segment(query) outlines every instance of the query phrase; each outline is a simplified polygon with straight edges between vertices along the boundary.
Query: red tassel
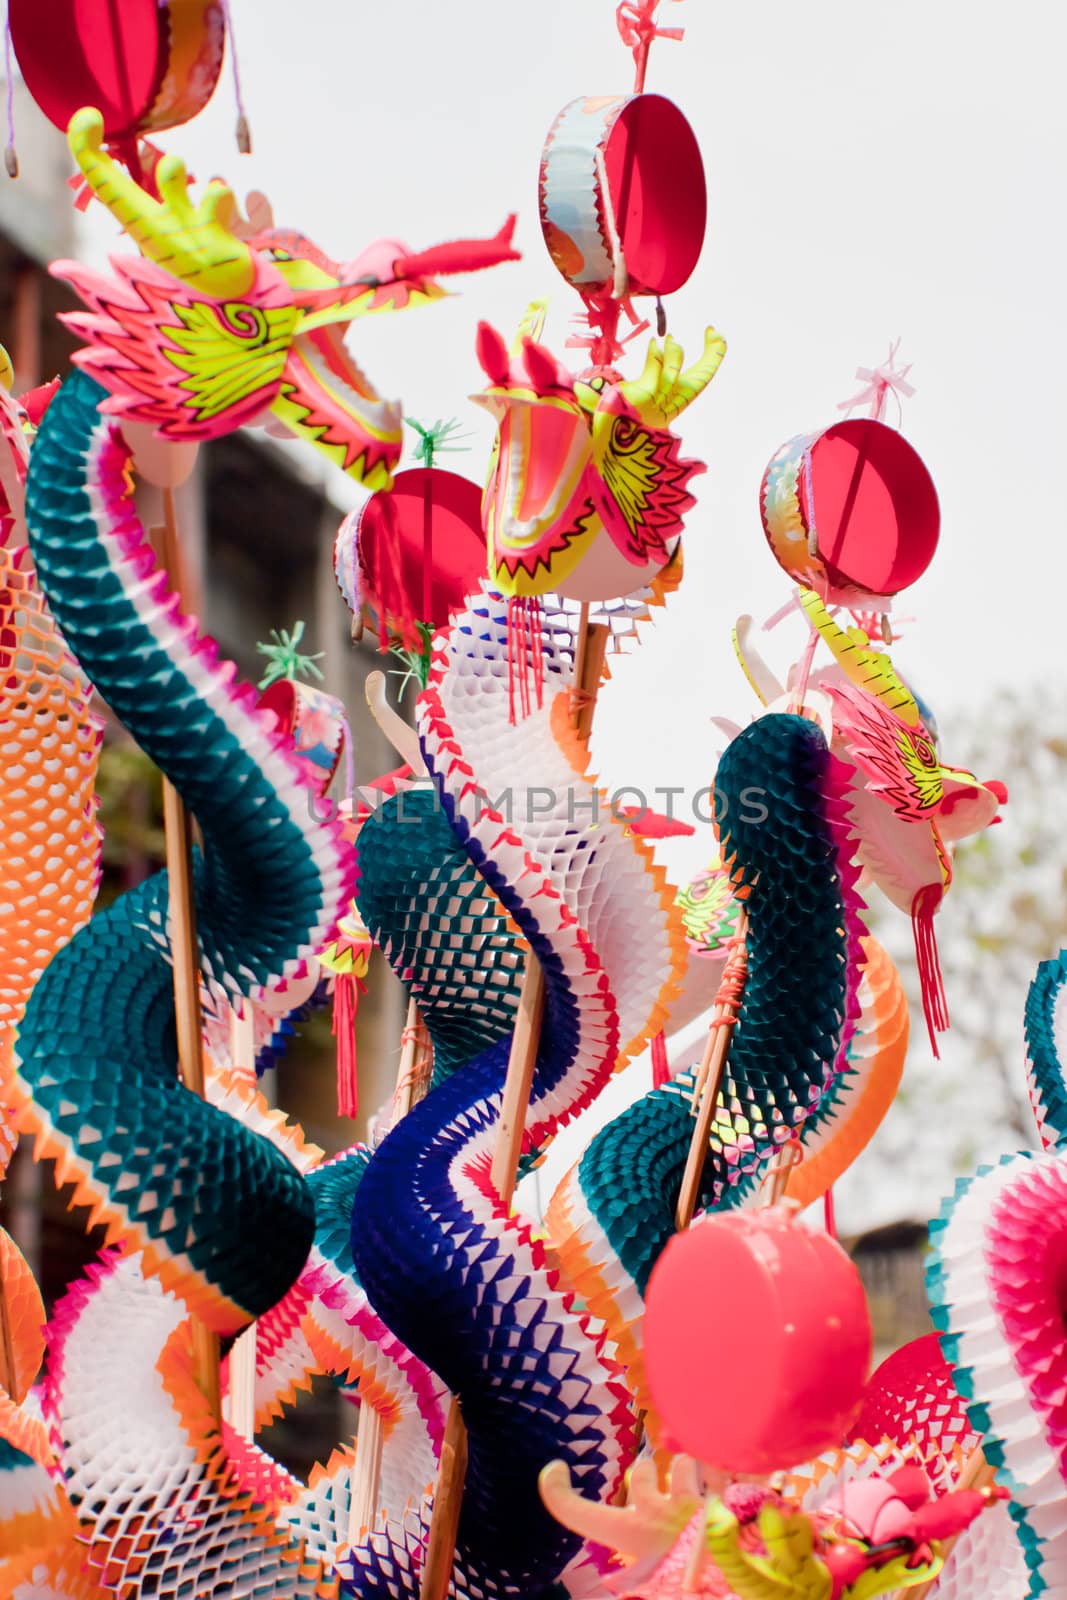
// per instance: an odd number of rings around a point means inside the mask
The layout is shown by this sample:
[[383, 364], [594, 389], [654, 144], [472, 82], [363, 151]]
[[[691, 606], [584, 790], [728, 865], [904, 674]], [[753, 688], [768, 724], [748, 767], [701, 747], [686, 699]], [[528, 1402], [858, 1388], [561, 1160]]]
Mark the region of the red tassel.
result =
[[670, 1071], [664, 1032], [660, 1030], [652, 1037], [651, 1044], [652, 1082], [654, 1090], [664, 1086], [670, 1079]]
[[516, 722], [515, 705], [516, 661], [517, 644], [516, 646], [517, 597], [512, 596], [507, 599], [506, 611], [507, 627], [507, 641], [506, 646], [508, 673], [509, 725], [514, 726]]
[[537, 706], [540, 710], [543, 703], [544, 669], [541, 634], [541, 611], [539, 597], [510, 596], [507, 602], [507, 640], [509, 723], [514, 726], [517, 720], [515, 702], [518, 694], [518, 718], [524, 720], [532, 710], [531, 679], [532, 674]]
[[337, 974], [334, 985], [332, 1030], [337, 1042], [336, 1055], [338, 1115], [355, 1119], [358, 1113], [358, 1083], [356, 1037], [356, 1018], [362, 986], [355, 973]]
[[537, 708], [541, 710], [543, 703], [544, 673], [544, 659], [542, 641], [542, 615], [539, 597], [535, 596], [527, 600], [527, 613], [529, 630], [530, 658], [535, 687]]
[[939, 884], [927, 884], [916, 893], [912, 903], [912, 923], [917, 965], [920, 981], [923, 1005], [932, 1050], [935, 1058], [940, 1058], [936, 1034], [949, 1028], [949, 1019], [933, 921], [934, 915], [944, 892]]

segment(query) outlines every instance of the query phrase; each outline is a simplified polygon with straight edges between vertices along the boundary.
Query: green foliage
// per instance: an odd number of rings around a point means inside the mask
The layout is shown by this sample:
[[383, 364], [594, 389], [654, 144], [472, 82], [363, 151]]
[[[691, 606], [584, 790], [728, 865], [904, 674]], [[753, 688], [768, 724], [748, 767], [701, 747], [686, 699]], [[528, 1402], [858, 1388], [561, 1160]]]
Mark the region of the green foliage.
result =
[[278, 680], [296, 681], [300, 677], [324, 681], [324, 675], [316, 663], [324, 657], [324, 652], [309, 654], [301, 653], [298, 648], [304, 634], [305, 624], [302, 620], [296, 620], [291, 635], [287, 629], [271, 629], [271, 643], [257, 642], [255, 651], [267, 658], [268, 665], [258, 685], [262, 691]]

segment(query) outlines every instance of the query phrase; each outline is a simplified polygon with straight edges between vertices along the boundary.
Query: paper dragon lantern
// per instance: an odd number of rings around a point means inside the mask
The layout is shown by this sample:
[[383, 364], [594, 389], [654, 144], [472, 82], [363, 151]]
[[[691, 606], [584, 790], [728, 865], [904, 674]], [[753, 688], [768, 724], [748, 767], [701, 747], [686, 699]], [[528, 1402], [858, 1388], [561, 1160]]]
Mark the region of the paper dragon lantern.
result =
[[483, 506], [492, 582], [504, 593], [525, 598], [552, 591], [587, 602], [630, 593], [646, 585], [674, 554], [685, 513], [694, 503], [687, 486], [703, 464], [683, 459], [670, 425], [711, 381], [725, 353], [725, 342], [709, 328], [702, 356], [692, 368], [682, 371], [682, 349], [669, 337], [662, 348], [652, 340], [642, 375], [633, 381], [576, 380], [543, 345], [524, 335], [514, 359], [495, 330], [481, 326], [477, 353], [490, 385], [477, 399], [497, 421], [497, 442]]
[[[742, 624], [736, 640], [762, 713], [732, 736], [715, 772], [718, 864], [679, 897], [653, 855], [670, 822], [615, 811], [589, 772], [589, 731], [607, 651], [629, 648], [668, 589], [694, 474], [673, 425], [716, 373], [725, 345], [711, 330], [693, 367], [663, 327], [639, 377], [623, 377], [618, 326], [633, 296], [669, 294], [693, 271], [704, 233], [703, 169], [692, 131], [669, 101], [642, 93], [657, 0], [623, 0], [617, 21], [639, 64], [635, 95], [573, 102], [552, 128], [539, 195], [547, 243], [588, 314], [591, 368], [573, 375], [549, 352], [535, 307], [512, 348], [483, 323], [477, 344], [498, 435], [485, 495], [431, 463], [394, 481], [402, 423], [340, 348], [354, 317], [440, 297], [436, 276], [512, 259], [511, 232], [414, 254], [387, 240], [340, 264], [215, 183], [194, 207], [180, 161], [162, 157], [149, 195], [103, 146], [173, 114], [198, 44], [221, 38], [215, 7], [176, 3], [124, 13], [137, 96], [73, 114], [70, 139], [84, 177], [141, 248], [107, 277], [59, 264], [90, 309], [69, 319], [88, 344], [56, 393], [1, 405], [0, 724], [5, 956], [0, 1011], [5, 1121], [32, 1135], [111, 1242], [48, 1321], [25, 1260], [0, 1233], [0, 1593], [21, 1600], [232, 1594], [299, 1600], [641, 1596], [643, 1600], [871, 1600], [880, 1593], [1018, 1600], [1064, 1587], [1063, 1001], [1067, 956], [1042, 968], [1026, 1008], [1030, 1090], [1043, 1146], [963, 1181], [934, 1227], [929, 1289], [941, 1344], [919, 1341], [867, 1378], [871, 1330], [859, 1276], [833, 1235], [832, 1185], [871, 1139], [899, 1084], [909, 1025], [899, 975], [862, 923], [868, 878], [913, 916], [932, 1022], [942, 1021], [929, 922], [951, 876], [951, 847], [994, 821], [1005, 792], [941, 763], [930, 717], [876, 641], [886, 601], [921, 575], [937, 544], [937, 498], [917, 456], [874, 415], [780, 451], [761, 492], [768, 539], [799, 591], [805, 652], [781, 685]], [[334, 552], [342, 595], [389, 639], [421, 630], [416, 730], [389, 720], [404, 762], [341, 812], [326, 793], [351, 744], [341, 704], [299, 677], [301, 628], [276, 636], [260, 699], [183, 609], [136, 518], [125, 427], [154, 429], [164, 484], [179, 472], [164, 454], [269, 414], [364, 488]], [[373, 1136], [329, 1160], [257, 1092], [254, 1079], [304, 1006], [322, 1003], [318, 961], [334, 976], [345, 1110], [356, 1110], [353, 1000], [374, 944], [410, 996], [396, 1087]], [[88, 919], [98, 860], [92, 785], [99, 739], [83, 674], [167, 777], [169, 866]], [[299, 1482], [257, 1446], [253, 1433], [324, 1376], [359, 1403], [358, 1441]], [[536, 1222], [516, 1203], [515, 1182], [655, 1039], [654, 1086], [589, 1138]], [[670, 1056], [689, 962], [714, 971], [699, 1057]], [[822, 1197], [824, 1229], [793, 1215]], [[235, 1336], [222, 1375], [211, 1335]], [[186, 807], [197, 816], [203, 848], [190, 853]]]

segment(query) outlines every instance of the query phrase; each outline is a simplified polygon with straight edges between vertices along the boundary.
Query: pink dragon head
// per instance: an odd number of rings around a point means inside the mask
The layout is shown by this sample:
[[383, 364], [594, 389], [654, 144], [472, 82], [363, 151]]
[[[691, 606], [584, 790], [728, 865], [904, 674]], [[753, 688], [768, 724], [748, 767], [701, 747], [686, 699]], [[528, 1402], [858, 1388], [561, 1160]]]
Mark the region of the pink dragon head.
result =
[[[491, 579], [504, 594], [527, 597], [554, 590], [589, 599], [633, 591], [669, 559], [682, 528], [683, 516], [695, 502], [687, 487], [703, 465], [680, 457], [680, 442], [669, 425], [711, 381], [725, 352], [725, 342], [709, 328], [700, 361], [683, 373], [681, 349], [669, 336], [662, 347], [653, 339], [641, 378], [627, 382], [606, 371], [576, 379], [534, 335], [540, 321], [540, 308], [532, 308], [511, 352], [499, 334], [485, 323], [479, 327], [477, 352], [490, 384], [475, 400], [496, 419], [497, 438], [483, 501]], [[607, 582], [614, 585], [620, 568], [623, 585], [597, 595], [579, 590], [572, 574], [603, 534], [618, 553]]]
[[106, 152], [100, 114], [84, 109], [72, 119], [68, 140], [88, 185], [139, 246], [142, 257], [114, 259], [115, 276], [109, 278], [71, 262], [56, 262], [52, 272], [69, 281], [89, 308], [65, 319], [87, 342], [75, 359], [110, 391], [108, 409], [174, 440], [200, 440], [218, 436], [269, 411], [294, 435], [307, 440], [371, 491], [388, 487], [403, 444], [400, 404], [383, 400], [344, 348], [345, 329], [356, 317], [421, 304], [444, 296], [433, 274], [476, 269], [518, 257], [511, 245], [513, 217], [494, 239], [459, 241], [415, 255], [394, 241], [380, 241], [351, 262], [335, 263], [300, 234], [275, 229], [268, 212], [251, 227], [240, 222], [232, 193], [223, 183], [212, 183], [196, 208], [191, 202], [184, 165], [176, 156], [163, 156], [156, 170], [159, 201], [140, 188]]

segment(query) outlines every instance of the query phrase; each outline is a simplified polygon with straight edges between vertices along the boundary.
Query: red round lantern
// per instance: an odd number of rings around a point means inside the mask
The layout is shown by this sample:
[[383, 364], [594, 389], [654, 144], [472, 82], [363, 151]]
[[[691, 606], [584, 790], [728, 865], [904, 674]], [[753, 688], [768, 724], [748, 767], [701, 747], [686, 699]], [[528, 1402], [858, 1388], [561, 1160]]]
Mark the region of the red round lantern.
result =
[[97, 107], [104, 119], [106, 140], [118, 142], [178, 125], [192, 118], [206, 105], [215, 88], [223, 60], [225, 29], [221, 0], [10, 0], [9, 12], [12, 42], [28, 90], [48, 118], [65, 132], [73, 113], [86, 106]]
[[281, 728], [293, 741], [292, 753], [303, 773], [310, 789], [320, 797], [325, 795], [335, 775], [344, 751], [348, 727], [343, 704], [335, 697], [308, 683], [281, 678], [268, 685], [259, 696], [258, 705], [263, 709], [275, 712]]
[[703, 164], [694, 132], [678, 107], [662, 96], [643, 94], [624, 97], [578, 98], [563, 109], [550, 130], [541, 158], [539, 197], [543, 236], [553, 261], [567, 281], [586, 294], [609, 292], [617, 287], [620, 256], [625, 268], [625, 294], [664, 296], [685, 284], [700, 257], [706, 225], [706, 190]]
[[844, 420], [821, 432], [793, 439], [780, 449], [767, 467], [761, 486], [761, 510], [765, 533], [776, 559], [794, 581], [815, 589], [827, 600], [846, 604], [857, 599], [894, 597], [924, 574], [936, 550], [939, 534], [939, 506], [934, 483], [920, 457], [899, 432], [873, 419]]
[[398, 474], [391, 490], [372, 494], [342, 522], [335, 545], [334, 565], [339, 589], [355, 615], [367, 604], [384, 632], [410, 637], [418, 622], [439, 628], [486, 576], [487, 556], [481, 517], [482, 490], [470, 480], [440, 468], [417, 467]]
[[827, 1235], [809, 1232], [781, 1211], [723, 1213], [705, 1219], [670, 1241], [653, 1270], [648, 1290], [644, 1325], [645, 1359], [653, 1400], [667, 1433], [681, 1449], [709, 1465], [733, 1473], [763, 1473], [797, 1464], [841, 1442], [861, 1400], [871, 1349], [871, 1330], [865, 1296], [857, 1271], [841, 1247]]

